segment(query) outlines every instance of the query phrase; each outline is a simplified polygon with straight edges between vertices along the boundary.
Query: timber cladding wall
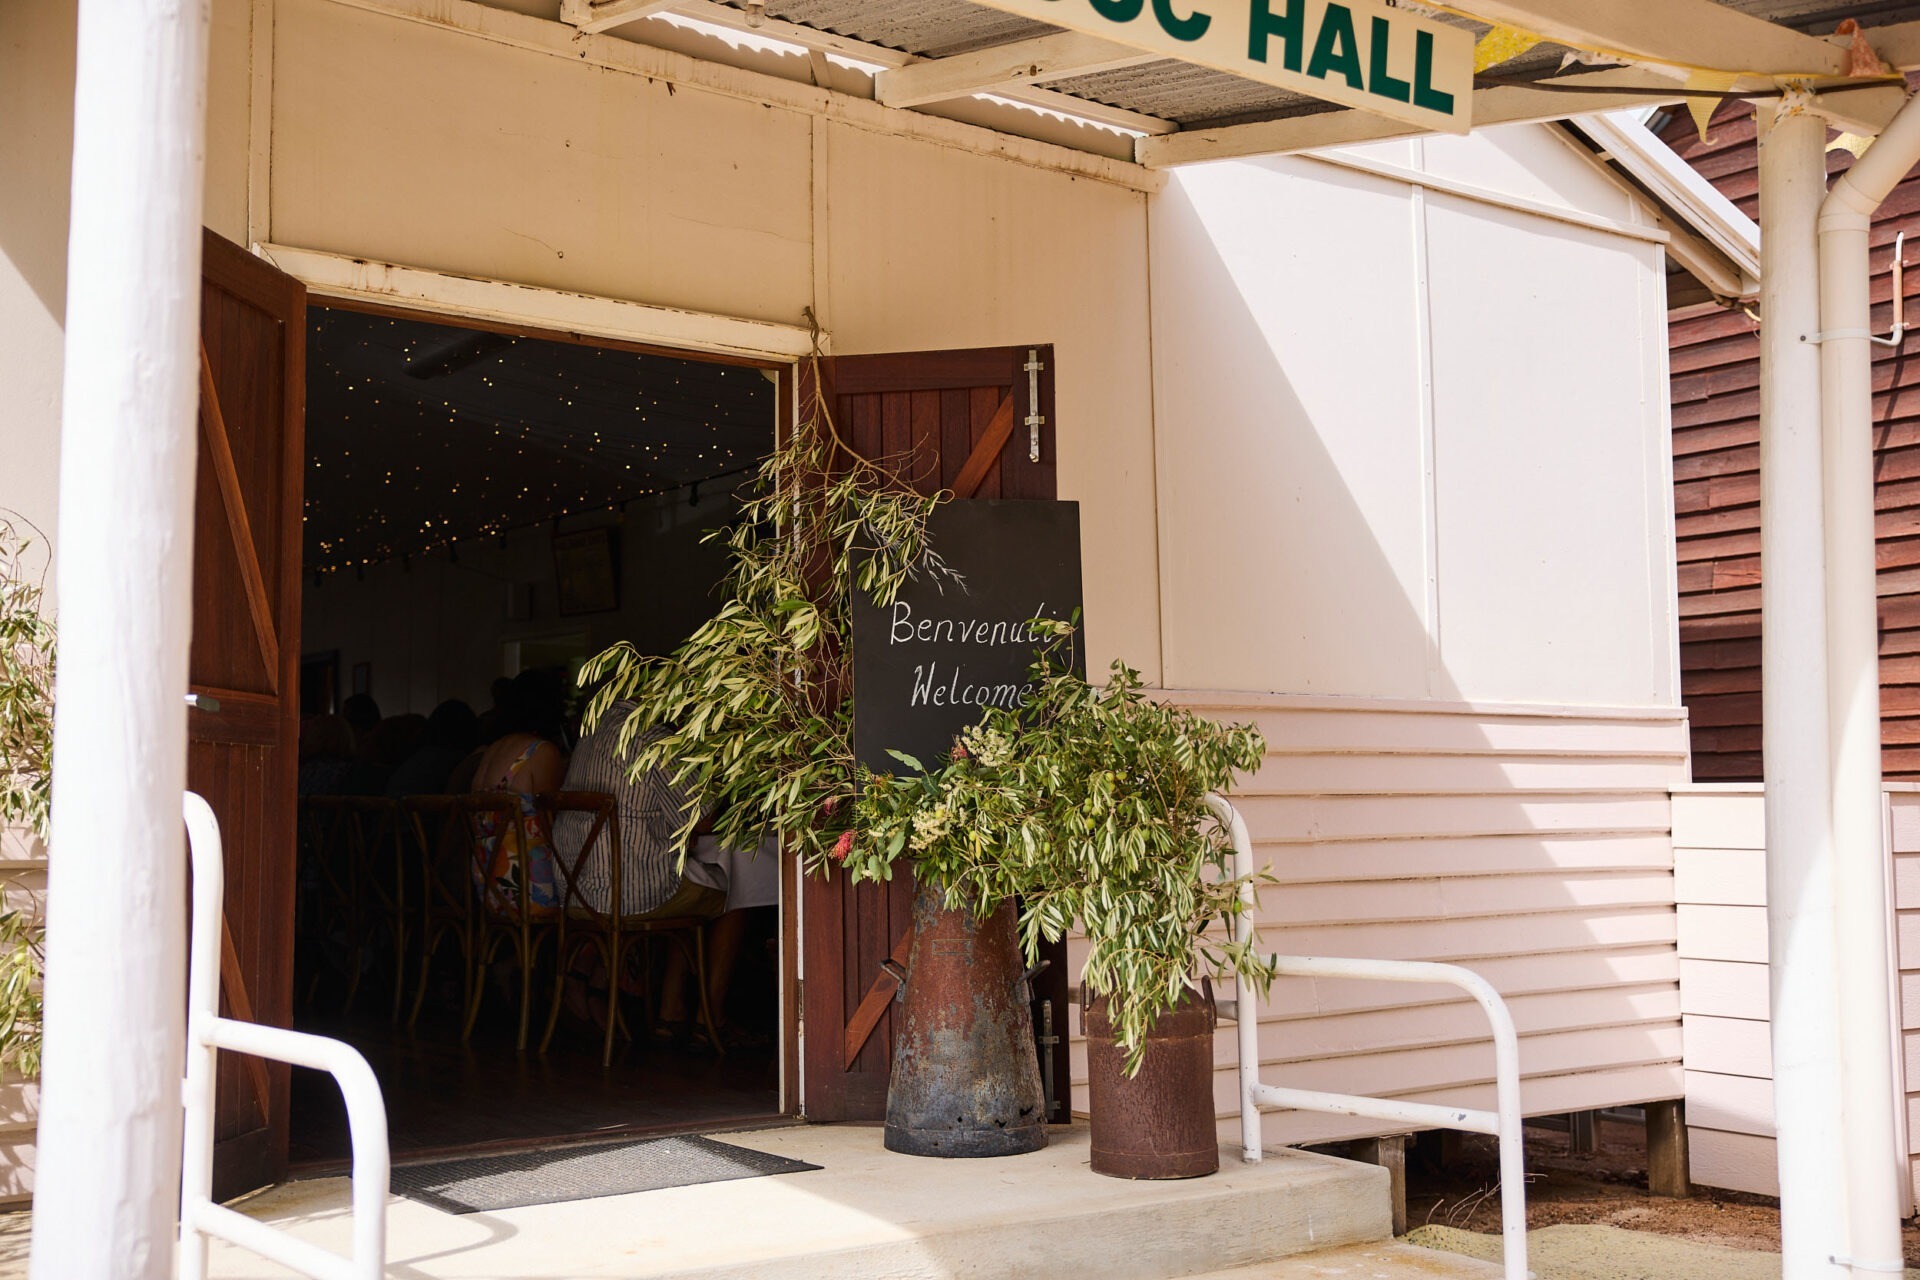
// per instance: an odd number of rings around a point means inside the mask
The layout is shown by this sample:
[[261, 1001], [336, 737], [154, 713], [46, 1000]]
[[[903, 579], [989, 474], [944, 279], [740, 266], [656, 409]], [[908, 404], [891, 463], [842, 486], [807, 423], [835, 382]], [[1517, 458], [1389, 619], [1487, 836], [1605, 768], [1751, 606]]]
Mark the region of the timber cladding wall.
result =
[[[1508, 998], [1520, 1034], [1525, 1110], [1544, 1115], [1681, 1096], [1681, 1025], [1669, 789], [1686, 779], [1686, 723], [1680, 711], [1573, 710], [1272, 695], [1172, 692], [1169, 698], [1221, 720], [1257, 722], [1268, 739], [1268, 762], [1234, 795], [1256, 841], [1256, 856], [1281, 882], [1262, 891], [1262, 944], [1285, 953], [1443, 960], [1461, 963], [1486, 976]], [[1492, 1107], [1492, 1050], [1483, 1015], [1472, 1002], [1446, 989], [1285, 979], [1275, 985], [1260, 1028], [1263, 1072], [1269, 1083]], [[1378, 1122], [1284, 1112], [1266, 1117], [1267, 1142], [1312, 1142], [1385, 1131]], [[1233, 1027], [1226, 1025], [1216, 1038], [1216, 1101], [1223, 1137], [1237, 1133]], [[1085, 1112], [1085, 1062], [1074, 1018], [1076, 1109]]]
[[[1673, 442], [1683, 696], [1693, 724], [1694, 776], [1703, 781], [1760, 779], [1760, 606], [1758, 430], [1758, 325], [1748, 314], [1708, 306], [1675, 312], [1670, 323]], [[1920, 778], [1920, 358], [1908, 358], [1913, 339], [1899, 349], [1876, 347], [1874, 361], [1884, 766], [1887, 777]], [[1704, 144], [1684, 113], [1663, 135], [1674, 148], [1750, 216], [1757, 212], [1757, 156], [1752, 115], [1731, 103], [1717, 115]], [[1897, 232], [1920, 233], [1920, 176], [1898, 187], [1873, 225], [1872, 257], [1875, 330], [1885, 333], [1892, 322], [1888, 270]], [[1840, 172], [1852, 157], [1839, 149], [1830, 154], [1829, 170]], [[1907, 274], [1906, 295], [1920, 297], [1920, 270]], [[1920, 234], [1907, 257], [1920, 257]]]
[[[1764, 797], [1759, 786], [1708, 785], [1677, 790], [1673, 798], [1673, 828], [1691, 1177], [1699, 1185], [1777, 1195], [1770, 1029]], [[1920, 785], [1890, 782], [1886, 789], [1886, 824], [1892, 867], [1903, 1078], [1895, 1082], [1904, 1095], [1909, 1173], [1920, 1192], [1920, 893]]]

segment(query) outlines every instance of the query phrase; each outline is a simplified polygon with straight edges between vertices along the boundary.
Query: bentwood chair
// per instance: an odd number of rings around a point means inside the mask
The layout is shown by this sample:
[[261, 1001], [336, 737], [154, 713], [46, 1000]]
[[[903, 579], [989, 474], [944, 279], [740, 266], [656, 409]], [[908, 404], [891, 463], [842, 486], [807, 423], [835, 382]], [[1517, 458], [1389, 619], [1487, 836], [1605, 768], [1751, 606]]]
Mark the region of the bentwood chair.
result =
[[362, 849], [367, 835], [356, 797], [312, 796], [300, 801], [305, 837], [302, 852], [310, 872], [313, 891], [305, 923], [315, 961], [306, 997], [311, 1004], [325, 975], [324, 959], [333, 953], [344, 967], [347, 988], [340, 1012], [349, 1013], [356, 999], [366, 962], [373, 915], [363, 883], [368, 869]]
[[416, 928], [420, 942], [419, 976], [407, 1024], [410, 1031], [416, 1026], [429, 985], [434, 961], [449, 940], [456, 949], [461, 981], [460, 1013], [463, 1018], [474, 997], [474, 897], [471, 872], [470, 831], [461, 814], [463, 796], [421, 795], [403, 799], [401, 806], [417, 860], [420, 910]]
[[[709, 1004], [704, 927], [712, 917], [653, 913], [621, 914], [624, 897], [621, 821], [615, 797], [600, 792], [564, 791], [539, 795], [537, 802], [550, 818], [550, 830], [559, 830], [559, 816], [575, 812], [587, 818], [588, 833], [579, 850], [570, 856], [556, 848], [556, 887], [564, 907], [560, 920], [553, 999], [539, 1051], [545, 1053], [552, 1039], [562, 1003], [565, 982], [580, 955], [591, 952], [604, 964], [608, 979], [608, 1001], [602, 1066], [610, 1065], [616, 1033], [630, 1036], [620, 1004], [621, 977], [636, 954], [643, 963], [640, 983], [648, 1024], [652, 1023], [651, 940], [658, 936], [683, 949], [692, 963], [699, 996], [699, 1017], [717, 1054], [725, 1054]], [[583, 872], [597, 863], [605, 866], [608, 909], [598, 908], [583, 890]]]
[[[461, 1038], [463, 1044], [469, 1042], [485, 995], [488, 969], [503, 947], [512, 954], [519, 977], [519, 1021], [516, 1048], [523, 1052], [527, 1045], [535, 971], [547, 941], [558, 937], [562, 913], [536, 911], [531, 899], [532, 874], [527, 855], [531, 836], [518, 792], [475, 792], [464, 797], [459, 808], [468, 837], [469, 863], [477, 890], [477, 912], [473, 931], [472, 986]], [[491, 864], [495, 853], [488, 842], [501, 843], [509, 831], [515, 833], [514, 854], [504, 882], [494, 876]]]
[[385, 928], [394, 971], [390, 1018], [397, 1023], [404, 993], [406, 962], [413, 931], [407, 904], [409, 872], [404, 855], [400, 807], [390, 799], [354, 796], [315, 796], [302, 800], [312, 837], [306, 853], [313, 858], [324, 927], [344, 943], [349, 987], [341, 1011], [350, 1013], [379, 928]]

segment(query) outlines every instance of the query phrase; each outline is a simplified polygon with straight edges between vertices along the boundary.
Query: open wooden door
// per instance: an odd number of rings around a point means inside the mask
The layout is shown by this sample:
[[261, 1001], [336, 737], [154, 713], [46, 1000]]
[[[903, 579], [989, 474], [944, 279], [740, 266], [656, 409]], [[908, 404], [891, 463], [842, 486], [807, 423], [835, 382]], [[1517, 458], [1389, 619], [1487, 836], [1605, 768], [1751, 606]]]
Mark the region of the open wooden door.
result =
[[[1024, 347], [840, 357], [823, 362], [827, 399], [842, 439], [864, 456], [881, 463], [923, 492], [951, 488], [957, 498], [1057, 498], [1052, 348]], [[839, 874], [804, 878], [801, 903], [804, 932], [803, 1103], [807, 1117], [818, 1121], [882, 1119], [891, 1063], [895, 980], [881, 965], [890, 958], [904, 964], [910, 939], [912, 876], [899, 874], [889, 885], [850, 885]], [[1063, 945], [1037, 983], [1036, 1028], [1041, 1001], [1050, 1001], [1056, 1037], [1049, 1093], [1057, 1104], [1050, 1122], [1068, 1119], [1071, 1075], [1065, 1049], [1068, 979]]]
[[[191, 687], [219, 708], [189, 710], [189, 786], [207, 799], [220, 820], [226, 853], [225, 924], [222, 958], [223, 1011], [229, 1016], [284, 1027], [291, 1023], [300, 627], [299, 623], [303, 462], [305, 288], [301, 283], [209, 232], [204, 237], [199, 458], [196, 484]], [[282, 1179], [287, 1169], [289, 1066], [222, 1053], [217, 1088], [214, 1196], [219, 1201]]]

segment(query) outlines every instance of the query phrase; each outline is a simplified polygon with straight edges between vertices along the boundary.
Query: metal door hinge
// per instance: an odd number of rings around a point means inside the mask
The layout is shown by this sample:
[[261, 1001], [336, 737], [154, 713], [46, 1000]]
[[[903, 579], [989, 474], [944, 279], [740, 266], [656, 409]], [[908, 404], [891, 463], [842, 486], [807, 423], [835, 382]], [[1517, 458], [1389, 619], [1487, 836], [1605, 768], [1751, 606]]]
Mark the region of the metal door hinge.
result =
[[1041, 428], [1045, 422], [1044, 416], [1039, 412], [1040, 402], [1039, 373], [1045, 369], [1044, 363], [1039, 359], [1037, 349], [1030, 349], [1028, 359], [1024, 366], [1028, 377], [1029, 409], [1025, 422], [1029, 430], [1029, 461], [1040, 462], [1041, 454]]

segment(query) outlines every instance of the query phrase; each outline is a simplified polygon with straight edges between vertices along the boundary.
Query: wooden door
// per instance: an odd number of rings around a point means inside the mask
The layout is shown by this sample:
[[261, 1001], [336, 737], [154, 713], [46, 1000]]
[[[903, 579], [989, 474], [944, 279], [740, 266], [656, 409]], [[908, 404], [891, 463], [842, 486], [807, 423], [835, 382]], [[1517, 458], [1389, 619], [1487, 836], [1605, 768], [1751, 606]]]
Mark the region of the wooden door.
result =
[[[299, 282], [209, 232], [204, 236], [198, 472], [196, 485], [191, 688], [219, 707], [189, 710], [189, 786], [207, 799], [221, 822], [226, 859], [223, 1003], [228, 1016], [280, 1026], [291, 1025], [295, 813], [300, 645], [299, 627], [303, 445], [305, 289]], [[223, 1052], [217, 1081], [215, 1197], [221, 1200], [280, 1180], [287, 1169], [289, 1067]]]
[[[957, 500], [993, 498], [1053, 499], [1057, 496], [1052, 348], [1043, 346], [842, 357], [823, 362], [826, 398], [842, 438], [861, 455], [881, 463], [923, 492], [950, 488]], [[810, 1119], [825, 1121], [883, 1118], [891, 1060], [895, 982], [883, 962], [905, 963], [909, 941], [913, 877], [899, 874], [889, 885], [849, 885], [838, 875], [805, 878], [802, 896], [804, 935], [804, 1108]], [[1068, 1118], [1071, 1079], [1065, 1044], [1068, 979], [1063, 945], [1037, 983], [1036, 1028], [1041, 1000], [1051, 1001], [1056, 1036], [1052, 1090], [1057, 1106], [1051, 1121]]]

